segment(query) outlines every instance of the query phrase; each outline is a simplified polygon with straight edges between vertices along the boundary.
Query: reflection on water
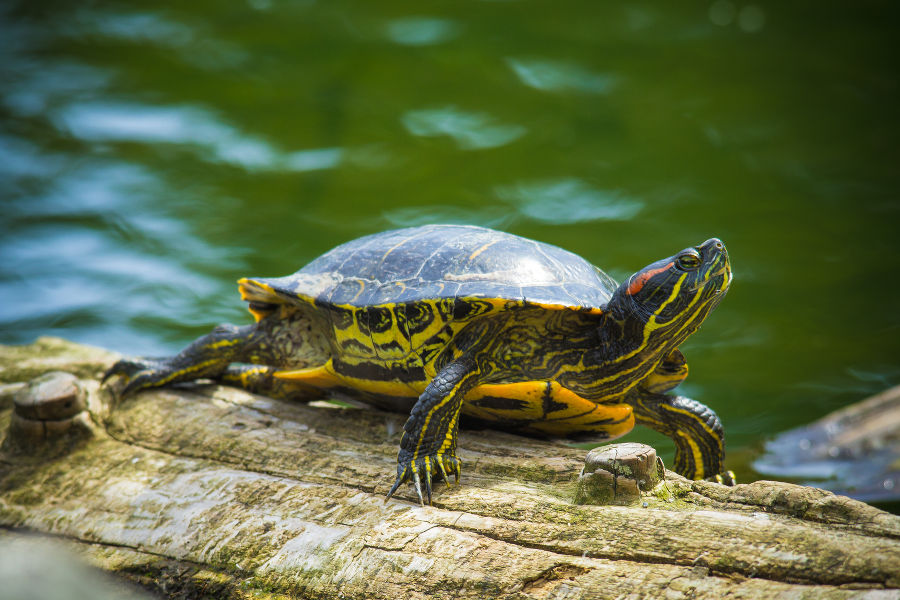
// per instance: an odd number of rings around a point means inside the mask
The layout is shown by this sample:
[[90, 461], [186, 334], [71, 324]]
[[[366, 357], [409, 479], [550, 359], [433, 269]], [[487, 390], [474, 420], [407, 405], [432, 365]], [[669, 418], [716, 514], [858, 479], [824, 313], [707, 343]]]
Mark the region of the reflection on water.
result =
[[[848, 5], [766, 5], [716, 0], [701, 4], [614, 5], [579, 0], [545, 12], [528, 3], [484, 2], [422, 7], [415, 3], [271, 2], [157, 6], [100, 2], [89, 5], [6, 2], [0, 9], [0, 291], [0, 343], [25, 342], [49, 332], [133, 353], [169, 353], [220, 321], [249, 322], [233, 285], [239, 275], [282, 276], [343, 241], [381, 229], [435, 222], [471, 223], [501, 228], [576, 251], [620, 280], [645, 264], [715, 235], [727, 241], [736, 277], [727, 298], [698, 334], [682, 345], [692, 370], [684, 390], [713, 407], [723, 419], [738, 476], [751, 479], [750, 457], [763, 439], [900, 381], [900, 311], [898, 224], [898, 74], [892, 60], [897, 8], [864, 9]], [[666, 453], [668, 442], [635, 431], [631, 439], [652, 441]]]
[[387, 27], [387, 36], [396, 43], [408, 46], [426, 46], [441, 43], [452, 39], [458, 35], [459, 27], [452, 21], [444, 19], [419, 17], [411, 17], [391, 21]]
[[[248, 60], [247, 53], [235, 46], [218, 39], [203, 26], [193, 26], [167, 18], [161, 14], [145, 13], [98, 12], [90, 10], [79, 10], [69, 22], [60, 23], [60, 31], [73, 38], [107, 38], [131, 44], [152, 45], [177, 52], [180, 60], [203, 69], [221, 69], [239, 66]], [[194, 19], [193, 23], [202, 23], [200, 19]]]
[[514, 59], [510, 58], [508, 62], [510, 66], [524, 84], [539, 90], [552, 91], [562, 91], [575, 90], [597, 94], [604, 94], [609, 92], [616, 83], [616, 78], [610, 75], [594, 73], [578, 65], [559, 61]]
[[524, 222], [533, 222], [560, 225], [609, 220], [627, 220], [636, 216], [642, 207], [642, 201], [624, 198], [620, 192], [592, 189], [584, 182], [577, 179], [523, 183], [512, 186], [498, 186], [494, 192], [498, 201], [490, 203], [476, 209], [468, 210], [453, 206], [432, 205], [408, 207], [387, 210], [384, 214], [385, 219], [392, 225], [403, 227], [434, 223], [476, 224], [503, 229], [513, 228]]
[[508, 229], [516, 219], [506, 207], [491, 206], [480, 209], [472, 209], [468, 210], [457, 206], [439, 205], [414, 206], [390, 209], [386, 210], [382, 216], [389, 227], [394, 228], [411, 227], [435, 223], [454, 224], [473, 224], [500, 229]]
[[82, 96], [88, 96], [96, 94], [110, 83], [111, 76], [109, 72], [80, 64], [68, 62], [57, 62], [50, 64], [43, 64], [39, 66], [33, 64], [19, 65], [27, 67], [16, 74], [7, 73], [7, 83], [2, 99], [5, 106], [15, 114], [21, 117], [36, 117], [50, 108]]
[[[872, 364], [867, 368], [860, 368], [848, 367], [837, 373], [831, 373], [819, 380], [798, 382], [793, 385], [796, 389], [821, 393], [827, 393], [839, 390], [847, 395], [861, 398], [871, 393], [871, 389], [882, 390], [891, 387], [900, 377], [900, 363], [884, 360]], [[884, 357], [889, 359], [894, 357]]]
[[169, 20], [157, 14], [145, 13], [118, 14], [110, 12], [101, 13], [82, 11], [75, 15], [75, 30], [82, 35], [96, 35], [140, 42], [150, 42], [179, 48], [187, 45], [194, 41], [196, 37], [193, 30], [185, 24]]
[[620, 192], [592, 189], [579, 179], [564, 179], [556, 181], [518, 184], [514, 186], [501, 186], [496, 191], [498, 197], [511, 203], [524, 215], [536, 221], [556, 225], [579, 223], [587, 223], [600, 220], [627, 220], [637, 215], [643, 205], [640, 201], [622, 198]]
[[20, 178], [27, 179], [50, 176], [58, 171], [64, 161], [63, 157], [55, 156], [45, 153], [41, 153], [36, 145], [25, 140], [9, 136], [1, 136], [0, 141], [0, 173], [7, 179], [8, 185], [16, 183]]
[[734, 3], [728, 0], [717, 0], [709, 6], [709, 20], [716, 25], [723, 27], [727, 27], [736, 21], [737, 26], [743, 31], [749, 33], [755, 33], [761, 31], [765, 25], [766, 18], [765, 13], [760, 6], [753, 4], [747, 4], [738, 8]]
[[[144, 344], [160, 353], [165, 347], [161, 339], [147, 331], [131, 331], [128, 322], [138, 314], [144, 322], [197, 319], [197, 296], [222, 293], [221, 282], [203, 273], [201, 265], [227, 262], [234, 249], [212, 247], [202, 242], [186, 224], [173, 219], [164, 209], [154, 207], [155, 200], [164, 194], [155, 177], [132, 165], [92, 160], [78, 164], [62, 155], [45, 156], [23, 141], [5, 139], [2, 146], [18, 160], [4, 163], [18, 187], [18, 198], [7, 201], [0, 254], [16, 271], [0, 279], [0, 327], [14, 341], [30, 341], [34, 331], [76, 336], [82, 340], [120, 349], [132, 344]], [[116, 291], [135, 295], [133, 304], [126, 308], [116, 303]]]
[[[89, 161], [83, 164], [74, 164], [70, 157], [36, 153], [28, 156], [29, 165], [15, 174], [21, 178], [38, 172], [38, 164], [47, 170], [40, 175], [50, 178], [46, 180], [39, 180], [41, 189], [38, 194], [10, 203], [16, 216], [49, 218], [94, 215], [98, 216], [113, 215], [116, 210], [126, 213], [131, 209], [139, 208], [143, 201], [153, 194], [159, 182], [145, 170], [133, 165], [100, 161]], [[141, 215], [143, 221], [149, 215]]]
[[415, 136], [432, 137], [445, 135], [455, 140], [461, 150], [474, 150], [492, 148], [505, 145], [523, 136], [527, 130], [524, 126], [498, 123], [495, 119], [485, 113], [466, 112], [453, 107], [408, 111], [402, 118], [404, 126]]
[[339, 147], [282, 153], [270, 146], [266, 141], [241, 133], [234, 128], [220, 122], [207, 112], [197, 108], [187, 107], [158, 107], [127, 104], [89, 103], [71, 105], [60, 111], [59, 119], [61, 127], [74, 136], [90, 142], [128, 141], [155, 144], [161, 143], [198, 146], [198, 159], [224, 162], [252, 170], [262, 169], [296, 171], [316, 170], [333, 167], [341, 161], [342, 152]]

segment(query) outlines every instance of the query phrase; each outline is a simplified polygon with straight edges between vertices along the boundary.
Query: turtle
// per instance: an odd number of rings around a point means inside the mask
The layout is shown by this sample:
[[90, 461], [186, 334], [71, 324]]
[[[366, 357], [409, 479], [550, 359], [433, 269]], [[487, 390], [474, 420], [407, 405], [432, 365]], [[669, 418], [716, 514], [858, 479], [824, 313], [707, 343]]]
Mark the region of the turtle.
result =
[[121, 397], [147, 388], [207, 378], [269, 396], [292, 399], [312, 399], [335, 394], [350, 396], [380, 408], [409, 414], [401, 436], [396, 477], [386, 500], [405, 482], [412, 482], [421, 503], [432, 502], [432, 480], [459, 481], [461, 463], [456, 451], [460, 414], [505, 430], [556, 438], [607, 441], [629, 433], [637, 422], [671, 437], [675, 444], [674, 471], [690, 479], [713, 479], [733, 485], [733, 475], [724, 469], [724, 431], [718, 415], [704, 404], [671, 392], [688, 374], [688, 366], [679, 348], [723, 298], [733, 279], [727, 249], [716, 237], [644, 267], [620, 284], [592, 263], [562, 248], [500, 231], [469, 225], [427, 225], [375, 233], [340, 245], [288, 276], [276, 278], [241, 278], [237, 285], [256, 323], [244, 326], [220, 325], [176, 355], [164, 358], [122, 358], [103, 377], [124, 376]]

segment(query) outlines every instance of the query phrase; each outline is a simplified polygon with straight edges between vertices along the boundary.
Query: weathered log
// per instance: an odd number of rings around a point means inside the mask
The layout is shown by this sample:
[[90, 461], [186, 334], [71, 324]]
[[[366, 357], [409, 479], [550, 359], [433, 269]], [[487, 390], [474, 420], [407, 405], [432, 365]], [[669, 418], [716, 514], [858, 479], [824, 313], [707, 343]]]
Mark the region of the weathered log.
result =
[[754, 468], [761, 473], [804, 481], [869, 502], [900, 502], [900, 385], [835, 411], [807, 425], [785, 432], [766, 442], [766, 453], [754, 462]]
[[[0, 347], [0, 429], [6, 437], [0, 457], [0, 526], [8, 531], [28, 530], [61, 539], [94, 565], [177, 597], [442, 598], [556, 598], [681, 597], [900, 598], [900, 519], [862, 503], [820, 490], [776, 482], [758, 482], [728, 487], [706, 482], [690, 482], [668, 471], [661, 485], [642, 484], [639, 501], [629, 505], [574, 504], [585, 452], [568, 446], [491, 431], [462, 431], [459, 444], [464, 473], [458, 486], [437, 485], [434, 506], [420, 507], [411, 488], [401, 489], [396, 500], [383, 501], [393, 477], [402, 416], [366, 409], [283, 402], [212, 384], [157, 390], [118, 402], [95, 379], [115, 356], [58, 340], [42, 339], [30, 347]], [[42, 439], [20, 435], [38, 415], [24, 382], [60, 368], [76, 374], [87, 412], [71, 417], [53, 412], [48, 420], [81, 419], [78, 427], [49, 427]]]

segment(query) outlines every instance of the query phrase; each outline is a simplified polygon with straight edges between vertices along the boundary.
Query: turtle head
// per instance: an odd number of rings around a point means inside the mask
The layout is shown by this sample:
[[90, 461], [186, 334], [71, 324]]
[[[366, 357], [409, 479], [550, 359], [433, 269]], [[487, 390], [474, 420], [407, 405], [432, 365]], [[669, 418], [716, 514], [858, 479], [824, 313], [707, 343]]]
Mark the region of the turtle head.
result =
[[732, 278], [730, 263], [725, 246], [719, 239], [713, 238], [697, 246], [687, 248], [670, 257], [651, 264], [628, 278], [614, 293], [609, 306], [614, 314], [624, 322], [625, 330], [638, 334], [652, 350], [675, 347], [696, 330], [708, 314], [721, 300], [728, 288]]

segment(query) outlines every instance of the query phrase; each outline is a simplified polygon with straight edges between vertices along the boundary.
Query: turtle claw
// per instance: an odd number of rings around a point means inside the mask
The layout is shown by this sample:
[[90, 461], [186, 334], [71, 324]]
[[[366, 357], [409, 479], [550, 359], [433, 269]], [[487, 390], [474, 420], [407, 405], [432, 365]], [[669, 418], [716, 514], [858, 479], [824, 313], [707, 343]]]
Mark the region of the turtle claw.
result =
[[105, 384], [110, 379], [119, 375], [124, 375], [130, 378], [138, 369], [133, 369], [134, 361], [126, 359], [121, 359], [107, 369], [101, 379], [101, 384]]
[[459, 481], [460, 467], [461, 462], [456, 456], [445, 454], [435, 454], [412, 460], [405, 461], [398, 463], [397, 478], [386, 496], [385, 502], [392, 497], [403, 482], [411, 481], [414, 485], [421, 505], [432, 504], [432, 481], [437, 475], [441, 476], [448, 486], [451, 484], [448, 474], [452, 472], [457, 483]]
[[101, 381], [103, 383], [115, 376], [123, 376], [128, 383], [120, 390], [118, 395], [123, 398], [143, 389], [161, 385], [169, 380], [168, 374], [173, 370], [162, 359], [121, 359], [106, 371]]
[[736, 485], [736, 478], [734, 472], [730, 470], [728, 470], [713, 476], [710, 480], [723, 485], [730, 487]]

